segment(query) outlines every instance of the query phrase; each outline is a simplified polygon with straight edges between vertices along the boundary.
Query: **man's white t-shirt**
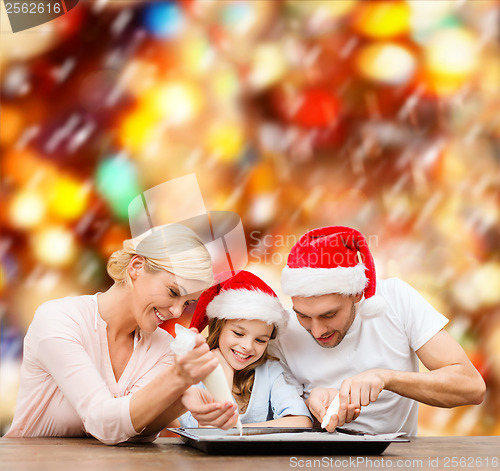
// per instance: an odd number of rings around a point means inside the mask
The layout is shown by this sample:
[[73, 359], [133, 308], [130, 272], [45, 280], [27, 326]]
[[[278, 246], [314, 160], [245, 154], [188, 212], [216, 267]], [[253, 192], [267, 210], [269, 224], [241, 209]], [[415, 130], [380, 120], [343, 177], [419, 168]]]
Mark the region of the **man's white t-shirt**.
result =
[[[448, 322], [447, 318], [438, 312], [413, 288], [399, 279], [378, 280], [376, 295], [384, 299], [386, 306], [381, 314], [375, 315], [368, 315], [364, 306], [364, 299], [359, 304], [355, 319], [341, 343], [333, 348], [322, 348], [299, 323], [293, 310], [290, 310], [290, 321], [286, 329], [279, 333], [277, 339], [273, 341], [271, 352], [279, 357], [284, 369], [287, 381], [296, 386], [300, 394], [307, 398], [312, 388], [322, 387], [339, 389], [343, 380], [370, 369], [379, 368], [401, 371], [418, 372], [418, 358], [415, 352], [441, 330]], [[377, 433], [406, 432], [410, 436], [417, 435], [418, 403], [411, 399], [403, 397], [389, 391], [383, 390], [376, 401], [362, 408], [360, 416], [345, 427], [368, 432]]]

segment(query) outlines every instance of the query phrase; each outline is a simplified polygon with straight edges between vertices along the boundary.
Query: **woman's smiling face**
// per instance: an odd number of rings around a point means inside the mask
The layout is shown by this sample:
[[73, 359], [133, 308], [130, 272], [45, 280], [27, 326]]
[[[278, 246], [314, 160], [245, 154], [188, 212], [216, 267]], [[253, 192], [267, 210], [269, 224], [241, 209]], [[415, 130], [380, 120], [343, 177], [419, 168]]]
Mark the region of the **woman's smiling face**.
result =
[[219, 338], [219, 348], [222, 354], [231, 367], [235, 370], [241, 370], [247, 366], [259, 360], [265, 352], [272, 333], [274, 326], [259, 320], [232, 319], [226, 321], [221, 331]]
[[151, 273], [146, 270], [142, 259], [139, 257], [133, 265], [130, 274], [132, 281], [132, 307], [135, 319], [140, 328], [146, 332], [151, 333], [155, 331], [158, 326], [167, 320], [180, 317], [182, 313], [188, 304], [197, 300], [203, 288], [203, 283], [195, 280], [186, 280], [178, 277], [167, 271]]

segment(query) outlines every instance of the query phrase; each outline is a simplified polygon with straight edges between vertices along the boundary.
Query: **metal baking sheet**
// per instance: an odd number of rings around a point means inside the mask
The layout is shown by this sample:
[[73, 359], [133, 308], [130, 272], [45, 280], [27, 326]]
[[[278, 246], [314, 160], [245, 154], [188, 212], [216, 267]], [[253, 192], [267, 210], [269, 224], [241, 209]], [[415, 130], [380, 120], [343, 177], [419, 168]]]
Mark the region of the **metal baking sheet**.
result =
[[329, 433], [322, 429], [301, 428], [265, 427], [243, 428], [243, 434], [241, 438], [237, 429], [231, 429], [226, 431], [213, 428], [169, 428], [168, 430], [179, 435], [184, 443], [211, 454], [229, 455], [233, 454], [262, 455], [320, 455], [324, 456], [333, 455], [380, 455], [392, 442], [406, 442], [410, 441], [401, 434], [393, 434], [375, 435], [338, 428], [335, 433]]

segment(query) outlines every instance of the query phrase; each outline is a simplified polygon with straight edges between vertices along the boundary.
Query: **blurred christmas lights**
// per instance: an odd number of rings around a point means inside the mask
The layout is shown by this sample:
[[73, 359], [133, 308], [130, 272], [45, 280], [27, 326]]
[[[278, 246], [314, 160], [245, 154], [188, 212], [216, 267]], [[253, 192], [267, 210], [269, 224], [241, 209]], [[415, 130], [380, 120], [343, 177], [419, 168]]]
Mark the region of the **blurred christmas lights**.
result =
[[371, 80], [382, 83], [394, 85], [403, 84], [410, 80], [416, 68], [416, 61], [410, 50], [393, 43], [374, 43], [364, 47], [358, 52], [357, 59], [357, 66], [362, 75]]
[[245, 143], [245, 137], [240, 126], [236, 123], [229, 123], [215, 123], [211, 126], [207, 133], [205, 145], [207, 153], [223, 163], [234, 163], [241, 157]]
[[399, 0], [380, 0], [373, 2], [360, 2], [360, 6], [355, 18], [354, 25], [355, 30], [362, 34], [374, 39], [386, 39], [409, 33], [410, 27], [411, 11], [407, 3]]
[[146, 114], [156, 116], [168, 125], [177, 126], [187, 124], [197, 116], [202, 109], [204, 100], [203, 95], [199, 87], [194, 84], [187, 81], [169, 81], [161, 86], [155, 87], [147, 92], [141, 101], [141, 105]]
[[81, 217], [85, 211], [87, 207], [90, 186], [81, 183], [70, 177], [61, 176], [54, 183], [49, 190], [48, 199], [48, 208], [54, 217], [66, 221], [73, 221]]
[[144, 24], [149, 32], [155, 36], [161, 38], [165, 38], [172, 39], [178, 36], [182, 33], [185, 26], [185, 21], [183, 12], [177, 3], [173, 1], [160, 1], [152, 3], [146, 4], [144, 10]]
[[50, 226], [37, 231], [34, 235], [33, 239], [34, 253], [39, 261], [51, 267], [67, 267], [73, 262], [77, 254], [77, 246], [73, 235], [71, 231], [61, 226]]
[[454, 28], [437, 32], [432, 36], [425, 49], [424, 63], [426, 72], [429, 78], [431, 90], [440, 95], [447, 95], [456, 91], [469, 79], [476, 69], [477, 65], [477, 41], [473, 34], [462, 28]]
[[[453, 322], [459, 318], [470, 320], [460, 335], [468, 355], [486, 377], [493, 398], [500, 388], [498, 267], [500, 182], [498, 157], [500, 126], [498, 118], [500, 65], [498, 43], [498, 2], [414, 1], [227, 1], [184, 0], [151, 2], [80, 2], [78, 13], [26, 33], [9, 34], [2, 20], [2, 125], [0, 129], [2, 192], [0, 220], [4, 228], [1, 243], [0, 283], [7, 321], [27, 327], [38, 304], [52, 298], [101, 290], [110, 284], [105, 272], [106, 258], [128, 238], [127, 204], [143, 189], [186, 173], [196, 172], [212, 207], [238, 211], [252, 242], [299, 235], [315, 225], [350, 224], [378, 237], [374, 248], [381, 277], [398, 275], [410, 282]], [[472, 431], [486, 435], [500, 429], [489, 417], [490, 404], [471, 415], [459, 410], [427, 413], [422, 407], [420, 430], [436, 434]], [[276, 281], [290, 247], [276, 244], [253, 247], [252, 265]], [[49, 143], [62, 130], [65, 134], [58, 144]]]
[[45, 201], [41, 193], [31, 190], [22, 190], [13, 197], [10, 204], [9, 213], [11, 223], [14, 227], [26, 230], [38, 226], [44, 219], [47, 210]]
[[126, 220], [128, 216], [128, 206], [132, 199], [140, 193], [141, 189], [139, 185], [136, 169], [132, 162], [123, 156], [119, 156], [106, 159], [99, 164], [96, 171], [96, 186], [97, 190], [108, 203], [111, 209], [118, 219]]

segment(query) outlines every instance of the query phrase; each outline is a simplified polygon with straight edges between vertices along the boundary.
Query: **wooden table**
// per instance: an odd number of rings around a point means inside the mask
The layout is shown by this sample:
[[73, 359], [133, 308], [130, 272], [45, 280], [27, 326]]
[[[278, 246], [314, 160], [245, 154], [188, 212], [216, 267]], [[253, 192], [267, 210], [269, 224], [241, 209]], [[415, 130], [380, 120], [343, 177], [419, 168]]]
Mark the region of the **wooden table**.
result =
[[371, 470], [378, 469], [409, 470], [500, 470], [500, 437], [425, 437], [412, 439], [410, 443], [392, 443], [382, 455], [353, 457], [345, 456], [318, 457], [310, 456], [212, 456], [185, 445], [177, 438], [159, 438], [153, 445], [125, 444], [117, 446], [106, 446], [93, 439], [65, 439], [43, 438], [19, 439], [0, 439], [0, 470], [11, 471], [25, 470], [48, 471], [102, 471], [115, 470], [126, 471], [162, 469], [164, 471], [229, 471], [233, 470], [246, 471], [275, 471], [299, 469], [348, 469]]

